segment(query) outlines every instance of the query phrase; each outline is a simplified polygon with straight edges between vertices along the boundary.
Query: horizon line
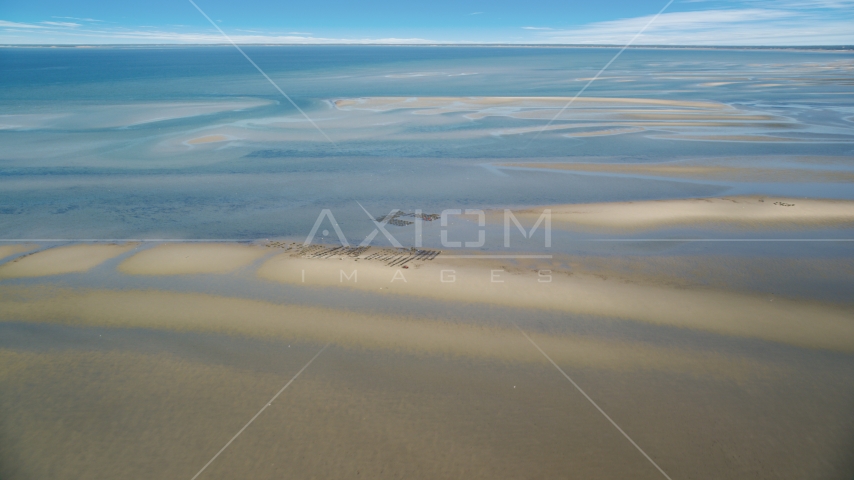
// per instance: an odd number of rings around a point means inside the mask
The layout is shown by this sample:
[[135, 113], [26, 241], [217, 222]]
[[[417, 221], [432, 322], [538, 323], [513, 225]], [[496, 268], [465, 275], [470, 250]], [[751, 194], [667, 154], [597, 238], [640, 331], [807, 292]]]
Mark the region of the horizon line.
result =
[[[353, 47], [366, 46], [432, 47], [523, 47], [576, 48], [624, 48], [622, 44], [583, 44], [539, 43], [476, 43], [454, 42], [400, 43], [279, 43], [259, 42], [257, 43], [236, 43], [242, 46], [349, 46]], [[854, 50], [854, 44], [822, 45], [724, 45], [660, 44], [635, 44], [626, 48], [631, 49], [643, 49], [647, 48], [666, 49], [772, 49], [819, 49]], [[81, 44], [66, 43], [55, 44], [47, 43], [41, 44], [37, 43], [27, 44], [0, 44], [0, 48], [32, 47], [49, 48], [102, 47], [210, 47], [233, 46], [228, 43], [111, 43]]]

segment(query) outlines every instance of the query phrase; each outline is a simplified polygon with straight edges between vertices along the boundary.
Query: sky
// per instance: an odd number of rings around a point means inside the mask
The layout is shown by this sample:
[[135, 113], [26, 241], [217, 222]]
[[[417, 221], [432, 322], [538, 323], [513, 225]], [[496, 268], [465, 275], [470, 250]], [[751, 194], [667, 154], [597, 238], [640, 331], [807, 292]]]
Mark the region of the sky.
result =
[[[317, 0], [293, 2], [269, 0], [193, 0], [236, 43], [329, 44], [333, 43], [422, 44], [447, 43], [556, 44], [628, 44], [648, 23], [648, 27], [632, 43], [636, 45], [801, 46], [830, 45], [854, 45], [854, 0], [675, 0], [657, 17], [669, 0], [531, 0], [523, 2], [518, 0], [432, 0], [428, 3], [391, 0]], [[2, 0], [0, 7], [0, 44], [209, 44], [227, 41], [188, 0], [148, 0], [141, 2], [93, 0]]]

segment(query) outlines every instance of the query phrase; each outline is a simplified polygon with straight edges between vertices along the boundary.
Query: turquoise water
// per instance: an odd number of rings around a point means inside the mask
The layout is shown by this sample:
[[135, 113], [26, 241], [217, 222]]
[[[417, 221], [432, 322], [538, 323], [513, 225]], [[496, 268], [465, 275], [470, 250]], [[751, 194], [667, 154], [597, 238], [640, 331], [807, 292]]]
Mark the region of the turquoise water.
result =
[[328, 142], [232, 47], [94, 48], [0, 48], [0, 228], [5, 238], [305, 238], [321, 209], [331, 209], [347, 234], [359, 239], [374, 228], [356, 202], [378, 217], [395, 208], [436, 212], [449, 208], [504, 208], [559, 203], [612, 201], [740, 194], [854, 198], [854, 190], [845, 182], [779, 182], [688, 180], [608, 174], [583, 175], [491, 168], [495, 163], [524, 161], [625, 163], [722, 159], [748, 166], [849, 172], [854, 169], [854, 52], [842, 51], [629, 49], [582, 96], [709, 103], [716, 107], [621, 102], [595, 106], [578, 101], [550, 126], [573, 128], [536, 134], [566, 103], [562, 98], [542, 107], [454, 107], [453, 98], [431, 108], [339, 109], [334, 100], [368, 97], [573, 97], [618, 50], [605, 48], [363, 47], [251, 47], [245, 50], [335, 143]]

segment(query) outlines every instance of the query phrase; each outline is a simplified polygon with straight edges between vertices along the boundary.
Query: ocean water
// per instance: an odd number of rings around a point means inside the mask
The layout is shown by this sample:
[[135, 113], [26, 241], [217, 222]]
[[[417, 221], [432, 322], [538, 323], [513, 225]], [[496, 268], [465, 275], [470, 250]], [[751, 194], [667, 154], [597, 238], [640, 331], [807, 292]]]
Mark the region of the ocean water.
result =
[[[719, 162], [768, 169], [850, 173], [854, 168], [854, 55], [851, 51], [629, 49], [571, 105], [565, 106], [618, 50], [609, 48], [251, 46], [245, 49], [322, 131], [322, 135], [232, 47], [0, 48], [0, 230], [5, 238], [56, 238], [79, 239], [138, 238], [214, 239], [305, 238], [323, 208], [331, 210], [347, 235], [360, 239], [374, 229], [359, 203], [375, 218], [395, 209], [436, 213], [449, 208], [472, 209], [515, 208], [548, 204], [694, 197], [737, 194], [854, 198], [850, 183], [811, 179], [761, 180], [674, 179], [612, 174], [562, 174], [500, 166], [508, 162]], [[438, 240], [428, 228], [428, 243]]]

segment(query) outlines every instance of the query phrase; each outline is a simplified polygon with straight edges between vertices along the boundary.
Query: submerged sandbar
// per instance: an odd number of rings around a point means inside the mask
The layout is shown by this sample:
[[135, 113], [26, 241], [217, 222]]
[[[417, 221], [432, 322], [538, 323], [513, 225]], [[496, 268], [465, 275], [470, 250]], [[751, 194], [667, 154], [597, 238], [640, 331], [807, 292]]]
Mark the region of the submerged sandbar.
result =
[[5, 278], [36, 277], [85, 272], [108, 260], [124, 253], [138, 246], [135, 242], [126, 244], [82, 244], [52, 248], [22, 257], [0, 266], [0, 279]]
[[544, 209], [550, 209], [552, 224], [561, 228], [590, 228], [610, 230], [640, 230], [689, 225], [705, 227], [719, 225], [759, 228], [819, 227], [854, 223], [854, 201], [750, 196], [727, 197], [581, 204], [557, 205], [519, 212], [516, 217], [536, 219], [542, 214]]
[[14, 244], [10, 245], [0, 245], [0, 260], [15, 254], [21, 253], [35, 249], [38, 245], [28, 244]]
[[434, 261], [410, 264], [412, 268], [398, 268], [350, 257], [320, 259], [295, 257], [286, 253], [271, 258], [258, 269], [258, 276], [268, 280], [295, 285], [354, 289], [377, 294], [389, 294], [427, 298], [444, 301], [559, 311], [575, 314], [621, 319], [715, 332], [719, 334], [762, 339], [805, 347], [854, 352], [854, 322], [849, 308], [815, 302], [775, 298], [771, 301], [765, 296], [700, 288], [679, 288], [657, 283], [636, 283], [604, 279], [596, 275], [575, 273], [545, 264], [537, 267], [513, 268], [494, 260], [456, 259], [440, 256]]
[[118, 267], [119, 272], [135, 275], [173, 275], [196, 274], [218, 274], [227, 273], [247, 265], [269, 252], [260, 247], [248, 245], [219, 243], [176, 243], [160, 245], [137, 253], [121, 263]]

